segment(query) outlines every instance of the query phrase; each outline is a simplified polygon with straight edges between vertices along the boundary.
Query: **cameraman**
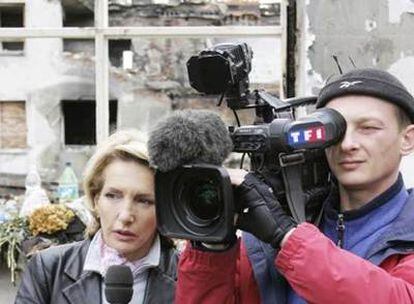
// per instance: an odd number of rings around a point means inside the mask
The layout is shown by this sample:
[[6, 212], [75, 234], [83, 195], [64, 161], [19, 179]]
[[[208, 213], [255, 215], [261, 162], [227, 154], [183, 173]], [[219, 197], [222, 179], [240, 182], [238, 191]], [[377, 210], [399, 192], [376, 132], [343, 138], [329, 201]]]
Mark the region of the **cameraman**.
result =
[[263, 183], [257, 175], [239, 170], [229, 170], [233, 183], [237, 185], [236, 196], [247, 208], [239, 217], [238, 224], [244, 232], [242, 238], [226, 244], [213, 244], [189, 243], [180, 259], [176, 299], [176, 303], [347, 303], [414, 303], [414, 193], [405, 188], [399, 169], [401, 158], [414, 150], [414, 98], [395, 77], [384, 71], [373, 69], [357, 69], [340, 76], [322, 89], [318, 98], [317, 107], [333, 108], [343, 115], [347, 123], [346, 134], [340, 143], [326, 149], [326, 155], [331, 170], [335, 177], [329, 196], [324, 203], [322, 220], [318, 227], [308, 223], [298, 224], [284, 212], [267, 185]]

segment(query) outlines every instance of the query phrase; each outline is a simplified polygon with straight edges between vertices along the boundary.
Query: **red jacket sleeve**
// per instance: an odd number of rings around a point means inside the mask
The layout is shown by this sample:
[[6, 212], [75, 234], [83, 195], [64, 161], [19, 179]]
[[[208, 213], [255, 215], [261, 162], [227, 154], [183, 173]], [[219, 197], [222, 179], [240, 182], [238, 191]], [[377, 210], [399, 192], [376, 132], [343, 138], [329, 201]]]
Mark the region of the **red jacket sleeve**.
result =
[[318, 303], [355, 304], [362, 303], [366, 304], [393, 303], [414, 303], [414, 255], [403, 256], [393, 256], [379, 267], [351, 253], [337, 247], [313, 225], [305, 223], [298, 226], [286, 242], [276, 259], [276, 266], [284, 275], [298, 295], [302, 297], [310, 303]]
[[221, 252], [206, 252], [194, 249], [188, 243], [180, 258], [178, 272], [178, 278], [176, 290], [175, 303], [183, 304], [190, 303], [216, 304], [219, 303], [235, 303], [234, 297], [236, 264], [238, 245], [227, 251]]
[[182, 304], [192, 304], [197, 303], [210, 304], [224, 303], [222, 304], [239, 303], [251, 304], [260, 303], [259, 293], [247, 255], [243, 244], [239, 243], [232, 248], [224, 252], [206, 252], [193, 249], [189, 243], [181, 255], [179, 263], [177, 287], [175, 299], [175, 303]]

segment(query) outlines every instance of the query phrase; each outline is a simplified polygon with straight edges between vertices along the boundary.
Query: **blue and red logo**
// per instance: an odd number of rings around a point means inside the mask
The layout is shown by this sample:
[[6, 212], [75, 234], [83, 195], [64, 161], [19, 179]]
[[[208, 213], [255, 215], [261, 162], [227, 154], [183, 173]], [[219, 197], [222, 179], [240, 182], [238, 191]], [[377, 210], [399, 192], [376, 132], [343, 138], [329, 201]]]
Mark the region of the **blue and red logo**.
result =
[[288, 144], [295, 147], [296, 146], [306, 146], [306, 144], [310, 144], [319, 142], [323, 142], [326, 140], [326, 136], [325, 127], [323, 126], [316, 126], [318, 127], [298, 128], [289, 132], [288, 133]]

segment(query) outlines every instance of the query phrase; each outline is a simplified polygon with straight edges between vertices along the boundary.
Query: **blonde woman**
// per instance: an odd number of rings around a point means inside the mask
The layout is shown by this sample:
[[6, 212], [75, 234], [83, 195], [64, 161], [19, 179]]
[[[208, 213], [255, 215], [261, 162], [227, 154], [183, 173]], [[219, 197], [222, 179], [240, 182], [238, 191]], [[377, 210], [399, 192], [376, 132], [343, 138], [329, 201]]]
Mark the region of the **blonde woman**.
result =
[[87, 236], [84, 241], [47, 249], [33, 256], [29, 262], [16, 297], [16, 303], [106, 303], [103, 281], [107, 268], [111, 265], [126, 265], [130, 267], [134, 278], [134, 290], [131, 303], [173, 303], [174, 296], [178, 255], [171, 241], [159, 235], [156, 228], [154, 184], [154, 173], [148, 164], [145, 136], [136, 131], [118, 131], [99, 147], [85, 169], [83, 181], [87, 204], [94, 216], [94, 220], [87, 229]]

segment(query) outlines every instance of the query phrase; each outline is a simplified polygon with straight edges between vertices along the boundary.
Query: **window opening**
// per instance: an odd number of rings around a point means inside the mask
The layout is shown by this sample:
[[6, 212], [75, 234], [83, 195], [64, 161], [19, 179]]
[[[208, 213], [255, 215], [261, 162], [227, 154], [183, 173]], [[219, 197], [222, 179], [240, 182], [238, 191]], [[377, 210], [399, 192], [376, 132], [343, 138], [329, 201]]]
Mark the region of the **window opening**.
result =
[[[65, 145], [96, 145], [96, 116], [95, 112], [96, 104], [95, 100], [63, 100], [62, 105], [64, 124], [64, 141]], [[110, 100], [110, 113], [109, 117], [110, 129], [115, 130], [117, 123], [117, 100]]]
[[25, 101], [12, 101], [8, 102], [2, 101], [0, 104], [0, 149], [21, 149], [27, 147], [27, 136], [26, 113]]
[[127, 64], [128, 52], [131, 51], [131, 47], [132, 49], [131, 39], [119, 39], [115, 40], [109, 40], [109, 56], [111, 64], [116, 67], [121, 67], [132, 68], [128, 62]]
[[[0, 6], [0, 27], [5, 28], [13, 27], [14, 28], [19, 28], [24, 27], [24, 5], [20, 4], [5, 4]], [[1, 41], [1, 50], [8, 52], [21, 52], [24, 48], [24, 41], [12, 40], [14, 41]]]

